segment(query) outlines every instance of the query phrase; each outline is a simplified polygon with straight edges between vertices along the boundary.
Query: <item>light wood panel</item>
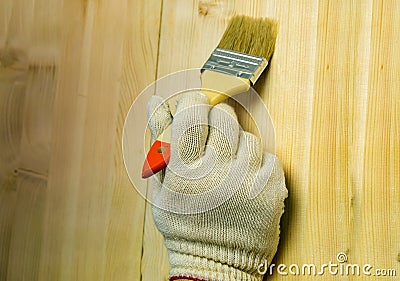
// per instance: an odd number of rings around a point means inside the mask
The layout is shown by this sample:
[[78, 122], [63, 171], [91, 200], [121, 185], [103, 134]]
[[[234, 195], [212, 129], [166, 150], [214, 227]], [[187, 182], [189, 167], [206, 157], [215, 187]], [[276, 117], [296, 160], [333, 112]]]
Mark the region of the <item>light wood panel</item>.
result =
[[[135, 98], [151, 83], [155, 81], [158, 55], [160, 18], [162, 1], [158, 0], [142, 1], [127, 1], [127, 18], [123, 52], [123, 64], [121, 78], [121, 87], [119, 97], [119, 106], [117, 124], [116, 152], [114, 156], [116, 180], [113, 184], [114, 190], [107, 243], [107, 267], [105, 280], [140, 280], [143, 266], [142, 259], [143, 238], [145, 214], [145, 202], [141, 195], [134, 190], [132, 184], [129, 180], [123, 163], [122, 146], [122, 131], [126, 115]], [[141, 117], [135, 122], [144, 122]], [[144, 137], [140, 135], [134, 137]]]
[[[275, 52], [264, 84], [257, 84], [256, 88], [265, 101], [268, 107], [275, 126], [277, 154], [284, 168], [289, 196], [285, 203], [285, 211], [281, 223], [281, 236], [277, 254], [273, 262], [277, 264], [282, 263], [310, 263], [314, 261], [313, 257], [315, 249], [304, 242], [313, 240], [309, 231], [310, 220], [306, 212], [312, 203], [308, 199], [308, 185], [309, 179], [311, 123], [313, 116], [312, 106], [315, 93], [314, 84], [317, 43], [319, 1], [275, 1], [269, 8], [275, 17], [279, 19], [280, 25]], [[279, 279], [276, 275], [272, 278]]]
[[[57, 49], [59, 41], [59, 34], [53, 31], [59, 28], [59, 11], [56, 7], [57, 0], [47, 6], [45, 1], [2, 1], [0, 11], [1, 30], [0, 41], [0, 103], [2, 108], [1, 113], [1, 151], [0, 170], [1, 194], [0, 198], [2, 209], [0, 213], [2, 246], [0, 250], [1, 254], [0, 280], [37, 280], [43, 235], [42, 223], [44, 211], [50, 148], [50, 134], [52, 123], [52, 108], [55, 94]], [[44, 4], [48, 9], [42, 9]]]
[[[149, 83], [154, 80], [157, 54], [160, 1], [148, 1], [140, 3], [129, 1], [67, 1], [65, 5], [65, 28], [64, 47], [62, 51], [65, 55], [60, 63], [60, 77], [55, 108], [52, 155], [46, 222], [45, 241], [41, 263], [40, 280], [138, 280], [140, 276], [140, 269], [144, 213], [144, 200], [136, 193], [128, 179], [123, 165], [121, 147], [122, 128], [125, 115], [134, 98]], [[70, 24], [70, 17], [76, 13], [75, 20]]]
[[[0, 20], [0, 93], [2, 122], [1, 145], [1, 217], [0, 280], [122, 280], [136, 280], [140, 278], [140, 271], [144, 213], [144, 201], [135, 191], [128, 179], [122, 162], [121, 141], [122, 129], [125, 115], [133, 100], [146, 85], [155, 79], [161, 1], [149, 1], [139, 3], [128, 1], [34, 1], [1, 1]], [[50, 158], [49, 182], [47, 185]]]
[[[286, 203], [286, 212], [283, 218], [281, 240], [275, 263], [315, 263], [319, 265], [335, 260], [338, 252], [345, 252], [352, 263], [371, 263], [376, 267], [399, 268], [397, 257], [399, 230], [397, 209], [399, 202], [398, 190], [399, 168], [397, 162], [391, 157], [398, 157], [398, 114], [399, 95], [393, 96], [398, 89], [399, 76], [397, 68], [399, 57], [394, 51], [392, 34], [397, 28], [399, 18], [395, 16], [399, 5], [395, 2], [361, 1], [202, 1], [189, 2], [177, 0], [164, 3], [160, 43], [158, 77], [182, 69], [201, 66], [218, 42], [228, 19], [233, 13], [242, 13], [255, 16], [271, 16], [280, 19], [280, 28], [275, 55], [267, 75], [255, 87], [268, 106], [275, 126], [277, 137], [277, 154], [284, 166], [290, 195]], [[161, 239], [154, 227], [150, 217], [146, 222], [145, 240], [155, 241], [144, 246], [144, 264], [151, 264], [151, 257], [165, 256]], [[387, 157], [380, 160], [381, 175], [374, 173], [376, 157]], [[143, 280], [163, 280], [149, 270]], [[386, 135], [386, 140], [375, 145], [377, 132]], [[381, 69], [377, 57], [391, 65]], [[282, 280], [286, 278], [275, 273], [270, 280]], [[373, 77], [385, 69], [389, 70], [378, 79]], [[324, 280], [336, 280], [338, 276], [323, 276]], [[160, 263], [166, 271], [168, 264], [166, 259]], [[342, 278], [364, 280], [364, 276]], [[374, 145], [368, 143], [368, 136], [372, 137]], [[298, 279], [311, 280], [308, 275]], [[375, 158], [364, 158], [371, 153]], [[371, 252], [367, 248], [376, 249]]]
[[[161, 235], [155, 229], [150, 206], [133, 188], [125, 171], [122, 158], [121, 139], [125, 115], [136, 96], [154, 80], [176, 71], [201, 66], [218, 43], [230, 17], [235, 14], [279, 18], [280, 28], [275, 52], [268, 71], [256, 85], [256, 89], [269, 108], [276, 132], [276, 151], [284, 167], [289, 193], [281, 226], [281, 239], [275, 263], [293, 264], [335, 262], [338, 252], [346, 252], [350, 263], [368, 263], [377, 268], [395, 268], [400, 275], [400, 43], [400, 2], [394, 0], [340, 1], [311, 0], [307, 1], [153, 0], [148, 1], [6, 0], [0, 3], [0, 280], [166, 280], [169, 266]], [[320, 280], [369, 280], [375, 277], [355, 276], [332, 276], [325, 274]], [[267, 280], [286, 280], [292, 276], [280, 276], [276, 273]], [[299, 280], [315, 280], [313, 276], [295, 276]], [[239, 116], [245, 125], [251, 123], [247, 116]], [[136, 122], [147, 122], [145, 115]]]
[[[368, 49], [357, 52], [357, 48], [364, 48], [370, 44], [369, 32], [370, 34], [371, 8], [368, 3], [344, 2], [339, 4], [320, 2], [319, 6], [316, 61], [315, 89], [312, 110], [313, 114], [310, 141], [310, 158], [308, 190], [308, 202], [312, 202], [306, 211], [310, 222], [307, 232], [316, 234], [306, 239], [313, 249], [312, 253], [317, 261], [332, 260], [336, 261], [336, 253], [343, 252], [347, 254], [351, 263], [357, 262], [364, 263], [368, 261], [353, 254], [358, 246], [359, 234], [354, 228], [358, 217], [362, 211], [353, 203], [358, 200], [357, 187], [354, 182], [354, 172], [359, 169], [360, 163], [354, 158], [357, 154], [354, 144], [354, 137], [363, 133], [359, 120], [354, 120], [353, 116], [357, 109], [363, 112], [363, 107], [354, 107], [358, 102], [362, 103], [367, 95], [367, 88], [363, 86], [368, 82], [368, 65], [365, 58], [369, 56]], [[340, 20], [344, 14], [348, 21]], [[335, 280], [335, 276], [329, 276], [328, 280]]]
[[400, 44], [396, 35], [400, 30], [400, 3], [396, 1], [374, 1], [373, 5], [372, 22], [371, 43], [371, 47], [368, 90], [365, 126], [365, 144], [363, 170], [363, 185], [360, 189], [361, 205], [363, 215], [361, 220], [360, 231], [361, 240], [366, 247], [372, 249], [361, 254], [366, 260], [373, 260], [382, 267], [392, 266], [397, 260], [397, 269], [399, 265], [400, 227], [399, 223], [400, 184], [400, 172], [399, 165], [400, 153], [399, 139], [400, 101], [399, 97], [400, 75], [400, 61], [399, 50]]

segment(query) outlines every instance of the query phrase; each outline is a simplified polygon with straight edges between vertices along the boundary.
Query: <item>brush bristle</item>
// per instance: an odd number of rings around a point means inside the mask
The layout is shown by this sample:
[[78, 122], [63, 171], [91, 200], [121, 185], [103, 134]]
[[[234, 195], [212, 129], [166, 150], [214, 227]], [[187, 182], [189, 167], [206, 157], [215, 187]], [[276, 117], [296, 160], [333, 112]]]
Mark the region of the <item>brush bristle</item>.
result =
[[254, 18], [247, 16], [239, 15], [232, 18], [218, 46], [218, 47], [243, 53], [255, 56], [265, 57], [268, 61], [274, 52], [276, 39], [278, 31], [278, 21], [268, 18]]

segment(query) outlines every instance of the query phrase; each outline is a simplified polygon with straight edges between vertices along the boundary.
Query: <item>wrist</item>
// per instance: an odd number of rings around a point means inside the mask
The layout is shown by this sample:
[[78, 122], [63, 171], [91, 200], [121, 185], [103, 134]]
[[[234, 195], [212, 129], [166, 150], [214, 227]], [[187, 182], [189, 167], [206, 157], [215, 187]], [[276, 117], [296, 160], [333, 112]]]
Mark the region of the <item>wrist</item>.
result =
[[173, 281], [209, 281], [207, 280], [199, 279], [194, 277], [184, 276], [173, 276], [168, 280]]
[[171, 281], [179, 280], [204, 281], [234, 281], [238, 280], [247, 281], [261, 281], [263, 276], [259, 274], [256, 269], [245, 269], [243, 265], [235, 264], [237, 265], [223, 263], [203, 257], [174, 252], [169, 252], [171, 267], [170, 273]]

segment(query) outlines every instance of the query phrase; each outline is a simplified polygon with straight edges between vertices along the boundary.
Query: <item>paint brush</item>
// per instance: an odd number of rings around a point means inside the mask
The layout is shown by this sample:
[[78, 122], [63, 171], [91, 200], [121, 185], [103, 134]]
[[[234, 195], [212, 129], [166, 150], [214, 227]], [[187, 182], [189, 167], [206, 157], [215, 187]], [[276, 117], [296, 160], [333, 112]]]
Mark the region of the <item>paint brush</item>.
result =
[[[208, 97], [210, 105], [213, 106], [221, 102], [227, 98], [246, 91], [256, 82], [266, 68], [275, 48], [275, 43], [278, 31], [278, 22], [269, 18], [254, 18], [247, 16], [239, 15], [241, 16], [234, 16], [230, 21], [227, 28], [224, 33], [218, 46], [213, 52], [202, 68], [201, 77], [201, 92]], [[165, 168], [168, 164], [170, 157], [170, 147], [171, 125], [164, 130], [150, 148], [143, 166], [142, 174], [142, 178], [147, 178]], [[175, 112], [171, 112], [173, 116]]]

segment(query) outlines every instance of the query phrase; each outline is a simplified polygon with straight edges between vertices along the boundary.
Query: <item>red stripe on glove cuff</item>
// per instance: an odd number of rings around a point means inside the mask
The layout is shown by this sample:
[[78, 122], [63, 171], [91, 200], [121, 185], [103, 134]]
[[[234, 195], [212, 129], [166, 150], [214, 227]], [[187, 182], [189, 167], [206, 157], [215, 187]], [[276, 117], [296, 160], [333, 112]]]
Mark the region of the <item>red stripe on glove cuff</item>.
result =
[[197, 278], [189, 276], [172, 276], [171, 278], [170, 276], [170, 281], [172, 281], [182, 279], [197, 281], [208, 281], [206, 280]]

